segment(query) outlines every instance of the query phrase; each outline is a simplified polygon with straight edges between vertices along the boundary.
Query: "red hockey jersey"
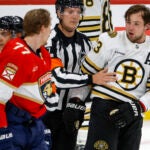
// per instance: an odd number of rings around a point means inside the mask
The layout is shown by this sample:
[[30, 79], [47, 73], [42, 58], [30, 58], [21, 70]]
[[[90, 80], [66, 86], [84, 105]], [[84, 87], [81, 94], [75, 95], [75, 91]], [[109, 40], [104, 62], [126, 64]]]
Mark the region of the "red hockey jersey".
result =
[[51, 79], [51, 75], [50, 71], [51, 63], [50, 55], [44, 47], [40, 48], [40, 56], [38, 56], [35, 52], [30, 49], [24, 40], [17, 38], [8, 42], [4, 48], [0, 56], [0, 127], [6, 127], [7, 125], [7, 120], [5, 110], [5, 104], [6, 104], [8, 100], [16, 106], [21, 109], [25, 110], [30, 113], [32, 117], [38, 118], [43, 115], [46, 111], [46, 108], [44, 104], [45, 99], [49, 97], [55, 90], [54, 83], [52, 83]]

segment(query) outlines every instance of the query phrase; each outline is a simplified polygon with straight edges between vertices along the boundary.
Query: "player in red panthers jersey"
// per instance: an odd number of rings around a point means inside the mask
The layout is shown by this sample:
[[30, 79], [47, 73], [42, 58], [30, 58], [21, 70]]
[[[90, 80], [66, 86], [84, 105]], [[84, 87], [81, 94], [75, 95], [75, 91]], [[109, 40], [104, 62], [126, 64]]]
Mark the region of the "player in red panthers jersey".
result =
[[9, 19], [9, 16], [3, 16], [5, 17], [1, 17], [0, 20], [0, 52], [1, 52], [6, 43], [12, 38], [13, 34], [12, 33], [13, 29], [12, 24]]
[[[45, 45], [50, 33], [50, 24], [51, 26], [50, 14], [47, 10], [43, 9], [35, 9], [28, 12], [25, 16], [24, 20], [24, 24], [25, 38], [23, 39], [18, 38], [10, 40], [5, 46], [2, 51], [0, 57], [0, 121], [0, 150], [49, 150], [48, 146], [45, 141], [45, 136], [44, 131], [48, 133], [40, 118], [45, 114], [46, 108], [44, 102], [55, 90], [54, 84], [52, 83], [51, 78], [50, 70], [51, 62], [50, 56], [46, 49], [43, 46]], [[53, 100], [53, 105], [55, 102]]]

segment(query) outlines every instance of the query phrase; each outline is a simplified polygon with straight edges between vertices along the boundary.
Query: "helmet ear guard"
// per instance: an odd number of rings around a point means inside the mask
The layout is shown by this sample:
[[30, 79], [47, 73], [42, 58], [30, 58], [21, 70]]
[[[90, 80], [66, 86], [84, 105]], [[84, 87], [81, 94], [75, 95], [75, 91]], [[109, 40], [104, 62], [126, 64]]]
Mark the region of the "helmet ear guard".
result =
[[17, 16], [13, 16], [13, 26], [14, 30], [16, 33], [19, 32], [23, 32], [23, 19], [21, 17]]

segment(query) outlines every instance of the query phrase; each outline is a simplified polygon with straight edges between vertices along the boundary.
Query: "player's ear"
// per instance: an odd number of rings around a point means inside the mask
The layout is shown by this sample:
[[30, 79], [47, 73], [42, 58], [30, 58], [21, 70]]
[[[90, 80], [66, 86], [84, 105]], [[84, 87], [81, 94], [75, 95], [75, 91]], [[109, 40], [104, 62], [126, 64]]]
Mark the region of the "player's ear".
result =
[[146, 24], [145, 28], [146, 26], [146, 30], [150, 30], [150, 23], [149, 23], [147, 24]]

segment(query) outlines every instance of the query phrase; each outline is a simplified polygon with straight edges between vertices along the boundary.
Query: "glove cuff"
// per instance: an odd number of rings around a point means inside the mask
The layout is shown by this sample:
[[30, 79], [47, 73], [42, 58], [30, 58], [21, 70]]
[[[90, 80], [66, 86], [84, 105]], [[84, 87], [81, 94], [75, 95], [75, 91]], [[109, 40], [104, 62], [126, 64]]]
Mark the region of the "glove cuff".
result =
[[139, 100], [139, 103], [141, 107], [141, 112], [146, 112], [146, 108], [143, 102]]
[[67, 106], [67, 108], [71, 108], [83, 111], [85, 111], [86, 107], [84, 102], [79, 99], [78, 97], [73, 97], [75, 98], [71, 98], [67, 104], [66, 108]]

